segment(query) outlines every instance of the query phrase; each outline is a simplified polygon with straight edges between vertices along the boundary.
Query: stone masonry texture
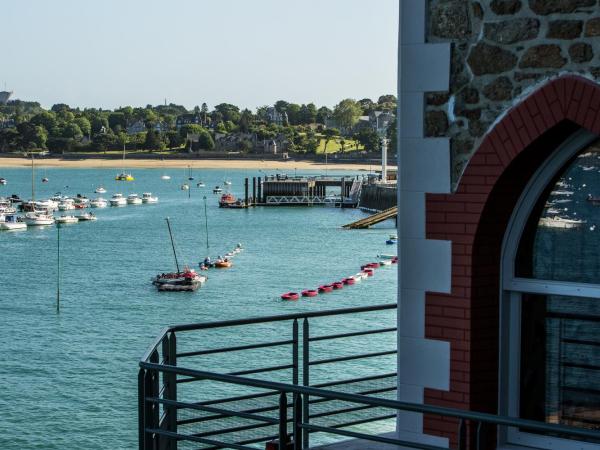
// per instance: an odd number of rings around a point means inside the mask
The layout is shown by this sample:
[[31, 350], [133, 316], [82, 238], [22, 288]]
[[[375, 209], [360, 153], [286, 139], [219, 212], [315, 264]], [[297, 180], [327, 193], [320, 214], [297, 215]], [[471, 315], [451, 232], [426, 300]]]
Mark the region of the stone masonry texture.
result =
[[567, 72], [582, 75], [600, 82], [600, 0], [429, 0], [427, 42], [450, 42], [452, 49], [449, 92], [428, 93], [426, 98], [425, 131], [428, 137], [443, 136], [451, 138], [452, 164], [452, 180], [455, 187], [467, 163], [494, 123], [524, 95], [547, 80]]

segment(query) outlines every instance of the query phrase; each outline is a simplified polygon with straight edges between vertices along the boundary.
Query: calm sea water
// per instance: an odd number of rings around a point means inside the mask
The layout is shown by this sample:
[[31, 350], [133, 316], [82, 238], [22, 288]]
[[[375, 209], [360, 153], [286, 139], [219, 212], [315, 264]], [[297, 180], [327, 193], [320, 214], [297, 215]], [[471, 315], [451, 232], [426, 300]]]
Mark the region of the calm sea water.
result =
[[[137, 447], [137, 365], [142, 353], [165, 325], [347, 307], [395, 302], [396, 268], [382, 268], [368, 281], [309, 301], [283, 302], [278, 297], [283, 292], [313, 287], [356, 273], [360, 265], [391, 249], [384, 243], [394, 224], [382, 224], [370, 230], [342, 231], [341, 225], [364, 216], [361, 211], [323, 208], [256, 208], [245, 210], [220, 210], [210, 188], [227, 178], [233, 180], [232, 193], [243, 196], [243, 178], [262, 175], [255, 171], [195, 170], [191, 196], [178, 188], [188, 178], [184, 170], [135, 170], [136, 182], [120, 183], [113, 181], [116, 170], [36, 169], [36, 198], [48, 197], [57, 191], [94, 197], [93, 188], [102, 183], [107, 189], [107, 200], [113, 193], [152, 192], [159, 196], [160, 204], [96, 210], [99, 221], [61, 227], [61, 312], [55, 312], [57, 270], [56, 265], [57, 228], [51, 227], [0, 233], [0, 320], [4, 348], [0, 371], [0, 449], [125, 449]], [[170, 216], [180, 262], [195, 265], [206, 253], [203, 194], [207, 197], [210, 252], [212, 256], [231, 250], [239, 241], [246, 247], [231, 270], [210, 271], [208, 283], [195, 293], [157, 293], [149, 280], [155, 273], [175, 269], [164, 217]], [[0, 175], [8, 179], [9, 185], [0, 187], [0, 195], [18, 194], [29, 199], [31, 191], [31, 172], [27, 169], [2, 169]], [[344, 317], [330, 320], [334, 327], [344, 328]], [[205, 189], [194, 187], [199, 178], [207, 184]], [[235, 363], [241, 370], [245, 363], [243, 354]], [[394, 321], [395, 311], [389, 311], [384, 319]], [[165, 173], [172, 176], [170, 182], [159, 179]], [[48, 176], [49, 184], [38, 183], [42, 176]]]

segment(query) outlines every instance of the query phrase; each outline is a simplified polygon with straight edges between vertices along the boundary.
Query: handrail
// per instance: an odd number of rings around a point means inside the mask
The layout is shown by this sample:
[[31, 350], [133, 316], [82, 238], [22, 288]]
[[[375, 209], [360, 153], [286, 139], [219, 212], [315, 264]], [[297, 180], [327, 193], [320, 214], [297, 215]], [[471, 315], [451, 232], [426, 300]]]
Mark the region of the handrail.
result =
[[319, 397], [387, 408], [412, 412], [438, 415], [492, 424], [522, 428], [539, 432], [549, 432], [576, 437], [592, 439], [598, 439], [598, 432], [585, 430], [557, 424], [553, 424], [517, 418], [430, 405], [413, 403], [359, 395], [344, 392], [332, 391], [312, 387], [281, 383], [228, 375], [173, 366], [156, 364], [142, 361], [139, 366], [144, 369], [217, 381], [233, 384], [278, 391], [284, 393], [292, 393]]
[[298, 319], [312, 318], [375, 311], [393, 309], [397, 309], [397, 303], [387, 304], [360, 307], [344, 308], [332, 310], [309, 312], [280, 315], [257, 317], [246, 319], [241, 319], [212, 322], [203, 322], [192, 324], [170, 326], [165, 329], [169, 332], [177, 332], [237, 326], [270, 322], [274, 322]]

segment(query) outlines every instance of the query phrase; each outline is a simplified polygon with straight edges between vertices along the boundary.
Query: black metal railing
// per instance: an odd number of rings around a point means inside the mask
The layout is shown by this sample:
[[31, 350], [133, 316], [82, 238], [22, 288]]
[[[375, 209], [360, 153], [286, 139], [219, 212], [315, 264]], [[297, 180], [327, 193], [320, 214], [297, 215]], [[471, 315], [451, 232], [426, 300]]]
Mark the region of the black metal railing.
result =
[[[311, 434], [359, 439], [417, 449], [438, 450], [446, 448], [382, 436], [382, 430], [393, 431], [398, 411], [436, 415], [457, 420], [458, 449], [466, 449], [468, 439], [472, 448], [484, 449], [499, 425], [563, 437], [600, 440], [600, 433], [595, 431], [461, 410], [397, 401], [396, 352], [396, 315], [391, 313], [397, 305], [384, 305], [177, 326], [165, 328], [140, 361], [139, 382], [139, 449], [212, 449], [229, 448], [246, 450], [264, 448], [266, 442], [279, 449], [309, 449]], [[235, 346], [222, 345], [236, 339]]]

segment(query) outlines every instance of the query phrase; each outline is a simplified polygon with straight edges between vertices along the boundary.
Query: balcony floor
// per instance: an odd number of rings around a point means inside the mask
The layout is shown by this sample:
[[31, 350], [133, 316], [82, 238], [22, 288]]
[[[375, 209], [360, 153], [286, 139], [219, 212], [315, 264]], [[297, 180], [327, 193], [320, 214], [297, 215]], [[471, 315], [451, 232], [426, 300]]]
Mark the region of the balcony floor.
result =
[[[311, 447], [311, 450], [398, 450], [399, 446], [368, 441], [360, 439], [354, 439], [316, 447]], [[383, 437], [395, 437], [395, 432], [380, 435]]]

